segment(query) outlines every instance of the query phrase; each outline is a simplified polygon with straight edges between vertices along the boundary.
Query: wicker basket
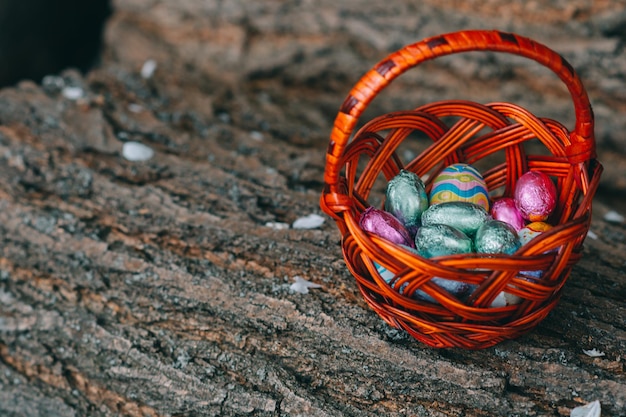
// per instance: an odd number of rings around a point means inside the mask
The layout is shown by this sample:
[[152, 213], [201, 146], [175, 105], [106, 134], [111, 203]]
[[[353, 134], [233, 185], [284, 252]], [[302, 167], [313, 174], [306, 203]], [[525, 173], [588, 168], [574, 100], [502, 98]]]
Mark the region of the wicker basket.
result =
[[[597, 188], [602, 168], [595, 159], [594, 120], [587, 94], [579, 78], [570, 65], [558, 54], [535, 41], [513, 34], [496, 31], [462, 31], [426, 39], [395, 52], [368, 71], [353, 88], [341, 107], [335, 120], [327, 153], [324, 190], [320, 202], [322, 209], [334, 218], [342, 235], [342, 247], [345, 260], [366, 302], [390, 325], [405, 330], [419, 341], [433, 347], [485, 348], [519, 336], [534, 328], [555, 306], [573, 266], [581, 257], [582, 246], [590, 224], [592, 198]], [[359, 216], [370, 204], [372, 188], [379, 177], [388, 181], [403, 168], [430, 178], [425, 181], [428, 191], [433, 177], [446, 166], [460, 162], [474, 165], [494, 158], [496, 153], [503, 156], [499, 162], [482, 171], [489, 190], [497, 196], [511, 195], [518, 178], [528, 170], [541, 170], [556, 181], [558, 196], [557, 208], [549, 220], [555, 227], [522, 247], [514, 255], [458, 255], [428, 259], [418, 256], [399, 246], [365, 232], [358, 225]], [[553, 71], [566, 85], [573, 99], [576, 118], [575, 127], [571, 132], [556, 121], [535, 116], [518, 105], [502, 102], [486, 104], [455, 100], [435, 102], [412, 110], [395, 112], [375, 118], [354, 133], [357, 121], [372, 100], [397, 76], [425, 61], [445, 55], [468, 51], [489, 51], [510, 53], [534, 60]], [[390, 286], [377, 271], [376, 263], [396, 275], [395, 281], [423, 291], [437, 301], [431, 302], [405, 296]], [[432, 277], [466, 281], [476, 287], [469, 298], [460, 300], [431, 282]], [[415, 132], [433, 141], [412, 160], [402, 161], [399, 145]], [[501, 307], [491, 307], [493, 300], [503, 291], [522, 298], [520, 303]], [[522, 279], [520, 271], [544, 271], [539, 280]], [[529, 154], [527, 142], [539, 144], [543, 152]]]

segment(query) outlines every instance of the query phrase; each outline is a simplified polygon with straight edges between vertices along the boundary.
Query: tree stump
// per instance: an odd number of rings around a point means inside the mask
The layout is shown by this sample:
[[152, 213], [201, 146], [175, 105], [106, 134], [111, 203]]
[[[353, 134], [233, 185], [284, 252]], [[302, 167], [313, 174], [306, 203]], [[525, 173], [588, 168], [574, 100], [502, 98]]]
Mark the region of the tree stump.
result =
[[[227, 1], [221, 2], [114, 1], [100, 64], [84, 75], [72, 69], [0, 90], [0, 416], [569, 416], [573, 408], [599, 399], [605, 416], [626, 416], [626, 307], [626, 225], [618, 213], [625, 214], [626, 117], [623, 43], [624, 2], [602, 2], [590, 8], [554, 1], [539, 12], [528, 2], [477, 2], [403, 1], [378, 7], [364, 0], [304, 3]], [[583, 258], [574, 268], [559, 305], [535, 330], [520, 338], [481, 351], [433, 350], [388, 326], [365, 305], [342, 259], [338, 232], [329, 218], [318, 228], [301, 230], [290, 227], [296, 219], [319, 211], [327, 139], [335, 114], [352, 84], [379, 60], [405, 43], [467, 27], [496, 27], [536, 38], [564, 55], [583, 76], [596, 111], [599, 158], [606, 168]], [[510, 100], [572, 124], [567, 92], [538, 67], [493, 55], [471, 54], [431, 63], [398, 80], [370, 109], [373, 115], [453, 96], [477, 101]], [[124, 144], [133, 141], [149, 146], [155, 155], [144, 162], [124, 159]], [[320, 285], [304, 294], [290, 290], [296, 276]]]

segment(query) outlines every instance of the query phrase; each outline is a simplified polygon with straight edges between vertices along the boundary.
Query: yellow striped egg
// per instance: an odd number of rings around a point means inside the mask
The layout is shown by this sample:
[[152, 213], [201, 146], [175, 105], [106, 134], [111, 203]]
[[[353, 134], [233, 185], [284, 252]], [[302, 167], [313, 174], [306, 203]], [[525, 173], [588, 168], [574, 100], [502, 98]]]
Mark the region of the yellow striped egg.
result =
[[463, 201], [473, 203], [482, 207], [488, 211], [490, 206], [488, 190], [485, 181], [482, 176], [475, 168], [470, 165], [461, 163], [457, 163], [447, 167], [434, 179], [429, 198], [431, 205], [453, 201]]

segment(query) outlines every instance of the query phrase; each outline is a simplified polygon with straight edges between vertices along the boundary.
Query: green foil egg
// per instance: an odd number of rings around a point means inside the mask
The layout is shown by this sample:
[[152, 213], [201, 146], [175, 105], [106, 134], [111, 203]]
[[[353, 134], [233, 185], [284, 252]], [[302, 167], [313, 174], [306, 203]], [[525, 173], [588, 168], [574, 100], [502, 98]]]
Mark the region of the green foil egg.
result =
[[490, 220], [486, 222], [477, 230], [475, 238], [475, 245], [477, 253], [499, 254], [497, 253], [509, 254], [513, 254], [521, 245], [520, 239], [513, 227], [503, 221], [495, 220]]
[[436, 224], [443, 224], [454, 227], [470, 237], [474, 236], [476, 232], [487, 220], [491, 219], [490, 215], [483, 207], [469, 202], [461, 201], [451, 201], [430, 206], [422, 215], [421, 220], [423, 226], [428, 226]]
[[424, 225], [418, 229], [415, 238], [416, 252], [424, 257], [429, 258], [448, 255], [470, 253], [473, 251], [473, 240], [461, 231], [451, 226], [443, 224], [434, 224], [430, 225]]
[[385, 211], [389, 212], [397, 218], [407, 227], [419, 226], [422, 214], [428, 207], [428, 197], [426, 192], [424, 183], [417, 174], [406, 170], [401, 170], [388, 184], [386, 190]]

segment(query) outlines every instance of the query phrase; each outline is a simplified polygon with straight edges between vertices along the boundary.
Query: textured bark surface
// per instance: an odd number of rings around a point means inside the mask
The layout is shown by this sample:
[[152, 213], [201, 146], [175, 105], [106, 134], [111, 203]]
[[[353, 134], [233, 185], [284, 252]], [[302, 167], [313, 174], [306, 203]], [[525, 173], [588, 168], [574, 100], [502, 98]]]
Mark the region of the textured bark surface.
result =
[[[0, 91], [0, 416], [568, 416], [572, 408], [599, 399], [605, 416], [626, 416], [626, 274], [626, 224], [604, 219], [610, 210], [626, 214], [626, 104], [624, 39], [626, 11], [623, 1], [585, 2], [514, 2], [397, 1], [377, 7], [364, 0], [283, 2], [119, 0], [107, 25], [102, 63], [85, 75], [69, 70], [44, 82], [27, 81]], [[326, 146], [332, 121], [347, 92], [360, 75], [393, 50], [424, 37], [468, 27], [503, 29], [534, 37], [562, 53], [583, 77], [596, 110], [599, 160], [606, 166], [583, 259], [574, 269], [557, 308], [529, 335], [482, 351], [432, 350], [390, 327], [367, 308], [342, 260], [338, 232], [330, 219], [313, 231], [268, 227], [268, 222], [287, 223], [319, 210]], [[372, 104], [368, 114], [378, 114], [445, 98], [466, 98], [481, 102], [508, 99], [573, 126], [573, 115], [567, 92], [549, 73], [531, 63], [490, 54], [469, 54], [428, 63], [403, 76]], [[154, 148], [155, 157], [142, 163], [123, 159], [122, 144], [133, 139]], [[289, 289], [297, 275], [322, 286], [303, 295]], [[62, 86], [80, 87], [84, 95], [75, 101], [63, 95]], [[142, 64], [151, 59], [158, 64], [152, 77], [141, 77]], [[583, 352], [592, 348], [605, 354], [594, 359]]]

